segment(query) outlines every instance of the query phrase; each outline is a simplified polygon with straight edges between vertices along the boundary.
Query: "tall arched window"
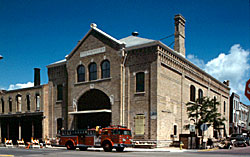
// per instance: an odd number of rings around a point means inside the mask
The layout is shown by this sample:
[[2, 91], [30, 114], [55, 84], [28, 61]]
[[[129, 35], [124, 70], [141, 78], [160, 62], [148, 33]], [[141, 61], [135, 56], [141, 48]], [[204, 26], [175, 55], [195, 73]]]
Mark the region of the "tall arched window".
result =
[[30, 95], [28, 94], [26, 95], [27, 107], [27, 111], [30, 111]]
[[216, 96], [215, 95], [213, 100], [214, 102], [214, 109], [216, 109]]
[[96, 80], [97, 78], [97, 67], [96, 63], [91, 63], [89, 66], [89, 80], [91, 81], [92, 80]]
[[136, 73], [136, 92], [144, 92], [145, 90], [145, 73], [143, 72], [138, 72], [140, 73]]
[[9, 101], [9, 112], [12, 112], [12, 98], [10, 96]]
[[79, 65], [77, 69], [77, 81], [80, 82], [84, 82], [85, 80], [85, 67], [83, 65]]
[[22, 97], [19, 93], [16, 97], [16, 105], [17, 109], [16, 107], [16, 112], [21, 112], [21, 110], [22, 106], [21, 108], [22, 104], [21, 105], [22, 101]]
[[2, 109], [2, 113], [4, 113], [4, 107], [5, 109], [4, 100], [2, 97], [1, 99]]
[[195, 88], [192, 84], [190, 87], [190, 101], [196, 102], [195, 101]]
[[109, 78], [110, 76], [110, 62], [107, 60], [106, 60], [102, 62], [101, 67], [101, 78]]
[[203, 92], [200, 88], [198, 91], [199, 101], [200, 105], [202, 103], [203, 93]]
[[36, 102], [36, 111], [40, 111], [40, 97], [39, 93], [37, 93], [35, 98]]

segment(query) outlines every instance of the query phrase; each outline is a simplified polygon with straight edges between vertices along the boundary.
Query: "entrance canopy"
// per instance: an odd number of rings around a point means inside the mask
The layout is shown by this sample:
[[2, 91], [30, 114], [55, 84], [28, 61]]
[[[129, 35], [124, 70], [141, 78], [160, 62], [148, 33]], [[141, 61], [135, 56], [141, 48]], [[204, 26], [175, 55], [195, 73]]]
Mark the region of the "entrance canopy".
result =
[[111, 110], [107, 109], [102, 109], [98, 110], [89, 110], [81, 111], [73, 112], [69, 112], [70, 115], [84, 114], [93, 113], [102, 113], [106, 112], [107, 113], [111, 113]]

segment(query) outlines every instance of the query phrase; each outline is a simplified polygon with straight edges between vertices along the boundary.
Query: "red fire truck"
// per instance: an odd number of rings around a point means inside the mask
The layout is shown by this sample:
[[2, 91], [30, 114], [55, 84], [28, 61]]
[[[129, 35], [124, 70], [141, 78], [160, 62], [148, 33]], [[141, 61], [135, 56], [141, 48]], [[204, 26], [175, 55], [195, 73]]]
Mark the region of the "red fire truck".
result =
[[86, 148], [90, 147], [103, 147], [104, 151], [106, 152], [110, 152], [115, 147], [116, 151], [121, 152], [123, 151], [125, 147], [132, 147], [131, 130], [121, 126], [110, 126], [105, 128], [99, 129], [97, 126], [95, 129], [77, 130], [63, 130], [60, 135], [59, 145], [62, 146], [66, 146], [68, 150], [73, 150], [77, 148], [78, 148], [83, 151], [88, 149]]

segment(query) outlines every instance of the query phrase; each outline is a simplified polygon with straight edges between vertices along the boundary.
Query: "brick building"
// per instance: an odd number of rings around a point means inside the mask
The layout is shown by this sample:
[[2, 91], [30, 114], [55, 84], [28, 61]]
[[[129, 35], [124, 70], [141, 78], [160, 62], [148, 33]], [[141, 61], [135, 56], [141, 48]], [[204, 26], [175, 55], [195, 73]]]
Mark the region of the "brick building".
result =
[[[193, 64], [185, 58], [185, 19], [180, 15], [176, 15], [174, 19], [175, 21], [175, 41], [174, 50], [157, 40], [153, 40], [139, 37], [137, 33], [119, 40], [118, 40], [99, 29], [95, 24], [91, 24], [91, 28], [87, 33], [78, 43], [74, 49], [62, 60], [47, 66], [49, 79], [48, 86], [48, 126], [48, 131], [43, 135], [51, 138], [56, 136], [58, 130], [65, 129], [78, 129], [95, 127], [97, 125], [104, 127], [110, 124], [117, 124], [124, 125], [131, 129], [133, 134], [134, 139], [143, 140], [151, 140], [157, 142], [158, 146], [168, 145], [174, 140], [178, 140], [180, 134], [189, 133], [189, 130], [185, 130], [183, 126], [190, 123], [186, 113], [186, 102], [193, 101], [198, 97], [207, 96], [218, 100], [221, 104], [217, 110], [227, 119], [225, 128], [227, 133], [229, 128], [229, 93], [230, 89], [227, 84], [222, 83], [211, 76]], [[205, 137], [213, 137], [216, 133], [211, 126], [205, 134]]]
[[12, 139], [14, 144], [16, 143], [16, 140], [23, 139], [26, 141], [30, 141], [32, 137], [38, 139], [45, 137], [48, 131], [48, 85], [40, 85], [40, 69], [35, 68], [35, 80], [34, 87], [20, 89], [7, 91], [1, 90], [0, 93], [1, 104], [0, 115], [0, 130], [1, 140], [4, 141], [4, 138], [8, 139]]

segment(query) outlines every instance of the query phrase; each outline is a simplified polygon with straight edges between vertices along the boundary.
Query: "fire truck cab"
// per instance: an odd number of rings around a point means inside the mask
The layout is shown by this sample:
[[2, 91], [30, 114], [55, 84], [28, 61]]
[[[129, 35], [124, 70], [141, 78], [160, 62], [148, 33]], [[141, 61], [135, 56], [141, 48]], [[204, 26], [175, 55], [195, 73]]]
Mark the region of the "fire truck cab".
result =
[[125, 147], [132, 147], [131, 130], [121, 126], [109, 126], [111, 127], [107, 127], [100, 129], [97, 127], [96, 129], [76, 130], [63, 130], [61, 133], [59, 143], [60, 146], [66, 146], [68, 150], [73, 150], [77, 148], [81, 150], [87, 150], [88, 147], [103, 147], [104, 151], [106, 152], [110, 152], [115, 147], [116, 151], [121, 152], [123, 151]]

